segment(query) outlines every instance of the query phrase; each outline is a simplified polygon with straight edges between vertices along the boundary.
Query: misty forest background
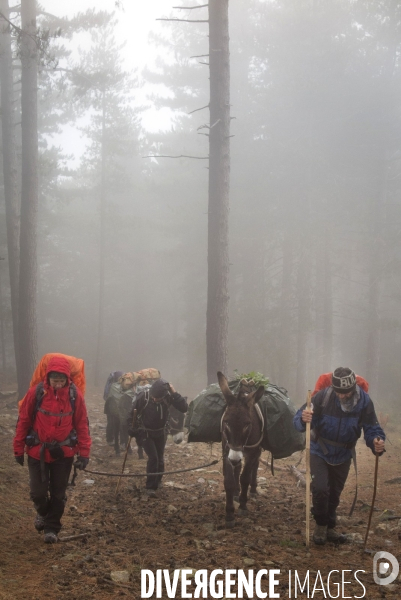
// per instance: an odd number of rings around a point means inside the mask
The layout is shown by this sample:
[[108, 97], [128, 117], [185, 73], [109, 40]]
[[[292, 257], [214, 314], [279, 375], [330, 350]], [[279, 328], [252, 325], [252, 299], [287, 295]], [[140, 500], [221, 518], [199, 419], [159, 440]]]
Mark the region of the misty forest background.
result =
[[[370, 382], [372, 397], [381, 409], [396, 411], [401, 387], [401, 4], [394, 0], [234, 0], [229, 5], [231, 75], [231, 180], [229, 230], [229, 295], [228, 374], [258, 370], [288, 389], [296, 405], [300, 405], [319, 374], [341, 365], [351, 367]], [[123, 67], [121, 42], [114, 33], [117, 14], [89, 11], [67, 21], [44, 14], [38, 4], [36, 48], [40, 47], [37, 93], [39, 150], [38, 159], [38, 220], [33, 232], [21, 224], [21, 242], [31, 234], [37, 243], [37, 346], [35, 360], [47, 352], [60, 352], [85, 358], [88, 382], [102, 385], [110, 371], [155, 367], [183, 393], [192, 397], [206, 386], [207, 229], [208, 197], [208, 109], [209, 97], [208, 23], [163, 21], [162, 35], [152, 35], [159, 54], [155, 68], [128, 74]], [[22, 167], [21, 104], [37, 102], [21, 84], [21, 63], [24, 59], [19, 12], [8, 13], [8, 0], [0, 0], [0, 10], [14, 25], [2, 19], [2, 158], [11, 146], [5, 142], [4, 99], [7, 47], [12, 51], [11, 120], [15, 145], [16, 198], [24, 193], [24, 171]], [[0, 256], [0, 367], [4, 381], [15, 382], [15, 367], [9, 261], [6, 230], [4, 186], [9, 162], [5, 159], [0, 190], [1, 229]], [[171, 129], [154, 133], [145, 130], [140, 122], [143, 108], [138, 101], [143, 84], [153, 91], [146, 104], [173, 109]], [[80, 161], [74, 162], [51, 138], [67, 125], [81, 128], [89, 143]], [[171, 11], [171, 18], [207, 20], [207, 9]], [[155, 155], [200, 157], [196, 158], [144, 158]], [[79, 58], [72, 51], [85, 39]], [[18, 339], [24, 344], [23, 328]]]

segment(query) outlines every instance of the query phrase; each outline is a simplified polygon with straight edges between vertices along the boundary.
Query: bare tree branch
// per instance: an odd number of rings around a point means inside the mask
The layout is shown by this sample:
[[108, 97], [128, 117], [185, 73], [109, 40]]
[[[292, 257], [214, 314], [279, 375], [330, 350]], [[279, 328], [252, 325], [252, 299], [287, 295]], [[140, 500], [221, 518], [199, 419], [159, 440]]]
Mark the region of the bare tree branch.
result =
[[202, 4], [204, 5], [200, 5], [189, 7], [177, 7], [179, 6], [172, 7], [173, 9], [184, 10], [199, 9], [204, 7], [208, 7], [210, 5], [206, 4]]
[[149, 156], [144, 156], [141, 158], [175, 158], [173, 159], [182, 158], [186, 158], [195, 159], [208, 160], [210, 156], [203, 156], [205, 157], [200, 156], [196, 156], [180, 155], [176, 156], [166, 155], [147, 155]]
[[163, 21], [167, 21], [184, 22], [206, 23], [210, 22], [209, 21], [208, 19], [204, 20], [191, 20], [187, 19], [169, 18], [159, 18], [155, 20]]
[[188, 114], [187, 112], [188, 115], [204, 109], [209, 108], [210, 105], [209, 104], [205, 106], [194, 110], [189, 112]]
[[19, 27], [17, 26], [11, 21], [0, 11], [0, 17], [1, 17], [13, 27], [19, 34], [23, 33], [23, 30]]
[[199, 55], [191, 56], [188, 58], [195, 58], [206, 57], [210, 55], [208, 54], [202, 54], [204, 55]]
[[222, 119], [217, 119], [219, 120], [215, 121], [215, 123], [212, 123], [214, 124], [210, 126], [210, 130], [211, 129], [217, 125], [221, 120]]
[[204, 62], [198, 61], [199, 64], [201, 64], [209, 66], [209, 63], [208, 62]]

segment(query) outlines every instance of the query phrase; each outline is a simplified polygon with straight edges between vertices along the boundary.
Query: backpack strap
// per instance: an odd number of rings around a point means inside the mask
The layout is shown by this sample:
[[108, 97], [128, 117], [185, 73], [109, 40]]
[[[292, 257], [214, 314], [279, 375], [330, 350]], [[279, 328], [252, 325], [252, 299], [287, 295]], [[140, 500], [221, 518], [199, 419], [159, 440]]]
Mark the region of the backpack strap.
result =
[[74, 383], [71, 382], [69, 389], [69, 396], [71, 407], [71, 411], [64, 413], [54, 413], [50, 411], [45, 410], [41, 408], [42, 401], [45, 394], [43, 381], [36, 386], [36, 401], [34, 410], [32, 416], [32, 425], [36, 417], [38, 411], [45, 415], [61, 417], [74, 415], [75, 409], [75, 405], [77, 393], [77, 389]]

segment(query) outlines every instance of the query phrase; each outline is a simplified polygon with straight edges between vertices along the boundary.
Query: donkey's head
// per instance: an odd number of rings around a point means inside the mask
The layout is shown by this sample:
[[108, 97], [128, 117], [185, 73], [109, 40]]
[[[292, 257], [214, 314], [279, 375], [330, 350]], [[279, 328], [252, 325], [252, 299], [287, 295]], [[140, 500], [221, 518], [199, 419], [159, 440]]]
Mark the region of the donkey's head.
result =
[[228, 458], [233, 464], [237, 464], [242, 460], [243, 454], [243, 449], [247, 444], [251, 436], [259, 435], [256, 431], [252, 431], [252, 427], [257, 425], [258, 420], [254, 410], [254, 404], [263, 396], [264, 390], [264, 386], [260, 386], [257, 390], [251, 392], [241, 386], [237, 394], [233, 394], [229, 388], [226, 377], [220, 371], [217, 374], [220, 388], [227, 404], [227, 407], [222, 420], [222, 434], [228, 446], [229, 450]]

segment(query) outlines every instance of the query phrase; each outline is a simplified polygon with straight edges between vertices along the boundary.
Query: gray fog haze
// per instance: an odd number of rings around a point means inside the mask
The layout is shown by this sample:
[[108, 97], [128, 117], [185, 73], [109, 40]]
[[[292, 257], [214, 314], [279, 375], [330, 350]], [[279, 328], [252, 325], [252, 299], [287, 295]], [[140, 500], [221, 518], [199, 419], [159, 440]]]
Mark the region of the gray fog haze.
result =
[[[401, 379], [401, 4], [366, 0], [232, 0], [229, 5], [230, 57], [230, 157], [228, 373], [258, 371], [288, 390], [295, 404], [300, 406], [319, 375], [345, 365], [367, 379], [377, 410], [397, 414]], [[103, 385], [111, 370], [132, 371], [154, 366], [190, 399], [206, 386], [206, 320], [208, 285], [208, 219], [209, 87], [208, 8], [173, 10], [171, 1], [150, 2], [147, 12], [139, 2], [71, 2], [66, 19], [55, 1], [36, 5], [38, 32], [38, 222], [31, 222], [38, 249], [36, 289], [37, 343], [35, 362], [46, 352], [60, 352], [85, 359], [88, 382]], [[5, 209], [6, 171], [1, 168], [0, 317], [0, 370], [5, 381], [14, 382], [16, 373]], [[21, 94], [20, 13], [1, 18], [3, 40], [2, 65], [5, 69], [4, 43], [10, 45], [14, 61], [12, 98], [18, 195], [21, 189]], [[155, 21], [158, 17], [198, 21]], [[5, 145], [3, 117], [3, 155], [11, 145]], [[8, 2], [1, 0], [2, 16]]]

